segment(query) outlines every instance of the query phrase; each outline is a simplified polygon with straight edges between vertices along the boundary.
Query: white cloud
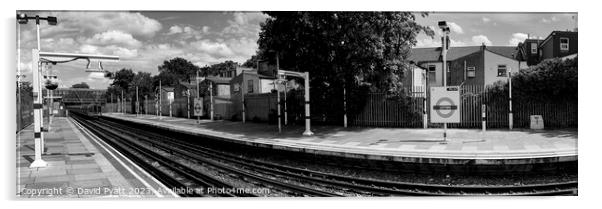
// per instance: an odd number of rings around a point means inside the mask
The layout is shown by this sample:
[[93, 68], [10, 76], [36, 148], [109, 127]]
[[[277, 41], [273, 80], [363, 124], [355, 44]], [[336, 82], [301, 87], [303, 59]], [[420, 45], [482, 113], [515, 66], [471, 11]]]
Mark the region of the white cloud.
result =
[[486, 17], [482, 17], [482, 21], [485, 23], [487, 23], [491, 21], [491, 19]]
[[[425, 38], [421, 40], [417, 40], [416, 47], [420, 48], [425, 47], [440, 47], [443, 45], [442, 44], [439, 38], [432, 39], [430, 38]], [[459, 41], [452, 39], [450, 39], [450, 47], [454, 47], [467, 46], [467, 43], [463, 42], [464, 41]]]
[[91, 38], [86, 41], [86, 43], [90, 44], [99, 45], [124, 45], [128, 47], [134, 48], [138, 48], [141, 46], [141, 42], [135, 39], [131, 34], [120, 31], [110, 30], [112, 31], [107, 31], [102, 33], [96, 34]]
[[448, 26], [449, 25], [451, 31], [458, 34], [463, 34], [464, 32], [462, 28], [462, 27], [457, 24], [453, 22], [448, 22]]
[[517, 46], [518, 44], [518, 43], [522, 42], [526, 39], [528, 38], [528, 34], [522, 33], [514, 33], [509, 41], [509, 45], [512, 46]]
[[233, 51], [224, 43], [214, 42], [207, 40], [201, 40], [203, 41], [192, 42], [191, 45], [201, 52], [203, 52], [220, 57], [226, 57], [234, 55]]
[[182, 33], [183, 29], [182, 31], [182, 28], [176, 25], [173, 26], [169, 28], [169, 33], [167, 34], [173, 34]]
[[153, 37], [162, 27], [161, 23], [155, 19], [149, 18], [137, 12], [136, 13], [128, 12], [78, 12], [53, 12], [48, 15], [60, 17], [58, 18], [59, 24], [55, 26], [45, 26], [44, 34], [49, 35], [64, 33], [76, 34], [89, 33], [94, 34], [112, 30], [122, 31], [136, 36]]
[[477, 45], [481, 45], [484, 44], [488, 46], [492, 45], [492, 42], [486, 37], [488, 36], [482, 35], [475, 35], [477, 36], [473, 36], [472, 39], [473, 44]]

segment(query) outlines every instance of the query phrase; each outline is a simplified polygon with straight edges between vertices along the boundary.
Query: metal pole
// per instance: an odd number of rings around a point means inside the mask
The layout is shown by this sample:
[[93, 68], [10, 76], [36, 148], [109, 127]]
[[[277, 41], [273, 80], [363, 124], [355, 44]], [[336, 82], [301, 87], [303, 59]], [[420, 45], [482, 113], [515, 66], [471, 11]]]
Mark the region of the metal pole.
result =
[[[444, 32], [444, 38], [442, 42], [443, 43], [442, 52], [442, 58], [443, 64], [442, 62], [443, 76], [443, 86], [446, 87], [447, 87], [447, 61], [446, 57], [447, 51], [447, 44], [448, 32]], [[444, 130], [443, 137], [443, 141], [446, 142], [447, 127], [447, 123], [444, 123]]]
[[162, 95], [162, 84], [160, 79], [159, 86], [159, 106], [158, 104], [159, 108], [159, 118], [161, 121], [162, 117], [162, 97], [161, 99]]
[[279, 65], [279, 52], [276, 52], [276, 68], [277, 70], [276, 75], [277, 79], [276, 81], [277, 99], [277, 108], [278, 114], [277, 112], [278, 118], [277, 116], [278, 122], [278, 128], [280, 134], [281, 132], [281, 111], [280, 104], [281, 106], [280, 98], [280, 94], [278, 86], [278, 81], [280, 80]]
[[[17, 99], [17, 111], [19, 116], [18, 117], [18, 125], [17, 129], [21, 128], [22, 120], [21, 113], [22, 115], [21, 104], [21, 69], [20, 65], [21, 61], [20, 62], [21, 51], [20, 47], [21, 43], [20, 38], [20, 25], [22, 24], [17, 24], [17, 92], [18, 90]], [[17, 142], [18, 144], [20, 148], [20, 141]]]
[[139, 97], [138, 90], [138, 86], [136, 86], [136, 104], [135, 102], [136, 106], [136, 117], [140, 116], [139, 115], [139, 109], [140, 111], [139, 106]]
[[214, 118], [214, 106], [213, 95], [212, 90], [213, 92], [212, 82], [209, 82], [210, 86], [209, 84], [210, 100], [210, 118], [213, 122]]
[[513, 118], [512, 101], [512, 79], [511, 77], [512, 71], [510, 67], [508, 74], [509, 92], [509, 129], [512, 130], [513, 128]]
[[486, 129], [486, 105], [484, 104], [482, 104], [482, 132], [485, 133]]
[[190, 92], [188, 88], [187, 91], [187, 118], [190, 119]]
[[347, 109], [346, 92], [346, 86], [344, 81], [343, 86], [343, 100], [344, 108], [343, 106], [344, 110], [344, 127], [346, 128], [348, 126], [347, 121], [348, 123], [347, 118]]
[[[197, 92], [196, 96], [197, 100], [200, 98], [200, 94], [199, 79], [199, 71], [197, 68], [196, 75], [196, 79], [195, 77], [196, 83], [196, 94]], [[197, 115], [197, 123], [200, 123], [200, 117], [201, 116]], [[202, 103], [201, 105], [203, 105]]]
[[246, 123], [246, 119], [245, 104], [245, 98], [244, 94], [245, 92], [243, 90], [243, 86], [241, 85], [239, 89], [239, 90], [241, 94], [241, 96], [242, 100], [241, 98], [242, 103], [241, 101], [242, 111], [242, 119], [243, 123]]
[[124, 115], [125, 113], [125, 104], [124, 95], [124, 91], [122, 88], [121, 95], [121, 111]]
[[310, 97], [309, 76], [309, 72], [305, 72], [305, 97], [305, 113], [306, 129], [302, 135], [309, 136], [313, 135], [313, 132], [311, 132], [310, 113]]
[[278, 80], [278, 78], [275, 82], [275, 84], [277, 92], [277, 112], [278, 132], [281, 133], [281, 111], [280, 104], [280, 94], [277, 82]]
[[426, 68], [423, 72], [424, 73], [425, 83], [423, 91], [423, 128], [426, 129], [428, 128], [428, 118], [427, 105], [427, 101], [428, 85], [429, 82], [428, 77], [428, 73]]
[[32, 63], [33, 79], [32, 77], [34, 104], [33, 103], [34, 111], [34, 131], [35, 155], [34, 162], [30, 166], [30, 168], [45, 167], [47, 166], [47, 163], [43, 160], [41, 156], [43, 151], [42, 142], [43, 144], [42, 121], [42, 107], [43, 107], [41, 94], [40, 93], [40, 75], [39, 73], [40, 69], [39, 54], [39, 50], [33, 49], [32, 52]]
[[148, 98], [147, 100], [148, 95], [146, 95], [144, 96], [145, 100], [144, 102], [145, 104], [144, 108], [145, 112], [145, 115], [148, 115]]

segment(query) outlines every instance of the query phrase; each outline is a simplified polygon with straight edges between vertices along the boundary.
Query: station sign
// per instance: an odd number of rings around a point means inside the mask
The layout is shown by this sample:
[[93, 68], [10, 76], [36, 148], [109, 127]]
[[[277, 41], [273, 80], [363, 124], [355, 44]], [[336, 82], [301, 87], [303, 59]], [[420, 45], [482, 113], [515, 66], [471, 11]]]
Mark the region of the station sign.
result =
[[194, 116], [203, 116], [203, 98], [201, 97], [199, 97], [194, 99]]
[[167, 98], [170, 103], [171, 103], [173, 102], [175, 97], [174, 92], [167, 92]]
[[460, 107], [460, 91], [458, 86], [449, 86], [447, 87], [431, 87], [430, 92], [431, 98], [430, 96], [431, 123], [459, 123], [460, 121], [461, 110]]

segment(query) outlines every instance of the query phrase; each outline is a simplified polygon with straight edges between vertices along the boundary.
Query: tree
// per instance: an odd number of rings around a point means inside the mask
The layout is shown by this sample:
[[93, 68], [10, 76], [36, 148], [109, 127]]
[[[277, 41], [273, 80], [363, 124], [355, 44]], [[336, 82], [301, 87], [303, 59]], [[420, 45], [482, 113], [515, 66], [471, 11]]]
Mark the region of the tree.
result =
[[[342, 101], [342, 89], [344, 85], [347, 90], [350, 101], [364, 97], [359, 91], [363, 92], [367, 90], [379, 92], [386, 92], [392, 95], [396, 95], [402, 92], [402, 80], [404, 71], [409, 65], [407, 58], [410, 54], [410, 50], [416, 43], [416, 37], [420, 32], [424, 32], [429, 36], [433, 36], [434, 32], [426, 26], [422, 26], [415, 22], [415, 14], [408, 12], [264, 12], [270, 16], [261, 26], [258, 43], [259, 47], [255, 60], [272, 59], [278, 55], [279, 59], [280, 69], [310, 73], [310, 84], [312, 91], [312, 103], [319, 104], [330, 104], [332, 100]], [[342, 104], [325, 109], [316, 109], [318, 114], [342, 112]], [[349, 103], [349, 111], [359, 110], [360, 103]], [[244, 65], [251, 66], [253, 58]]]
[[104, 76], [107, 77], [113, 80], [113, 81], [110, 86], [114, 86], [120, 88], [118, 89], [128, 90], [131, 83], [132, 82], [135, 75], [131, 68], [130, 69], [122, 68], [122, 69], [114, 73], [109, 73]]
[[196, 76], [196, 71], [199, 70], [199, 67], [193, 64], [189, 61], [183, 58], [177, 57], [170, 60], [168, 60], [164, 61], [162, 65], [158, 66], [159, 73], [166, 73], [174, 75], [176, 79], [188, 82], [190, 82], [190, 78]]
[[71, 88], [77, 88], [84, 89], [88, 89], [90, 88], [88, 84], [84, 82], [80, 82], [82, 83], [73, 84]]
[[238, 63], [230, 60], [227, 60], [227, 61], [220, 63], [212, 65], [207, 69], [205, 69], [209, 71], [207, 72], [205, 72], [209, 75], [216, 75], [220, 73], [232, 70], [234, 70], [239, 66]]

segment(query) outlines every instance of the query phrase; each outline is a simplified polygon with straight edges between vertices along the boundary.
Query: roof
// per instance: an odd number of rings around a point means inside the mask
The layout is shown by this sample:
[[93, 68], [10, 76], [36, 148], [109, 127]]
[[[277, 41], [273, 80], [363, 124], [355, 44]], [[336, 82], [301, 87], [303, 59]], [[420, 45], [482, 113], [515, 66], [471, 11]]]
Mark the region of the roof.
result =
[[[441, 52], [441, 47], [431, 47], [429, 48], [413, 48], [411, 51], [411, 55], [408, 59], [417, 63], [429, 61], [442, 61], [440, 56]], [[447, 60], [451, 61], [460, 58], [477, 52], [481, 50], [481, 46], [465, 46], [463, 47], [450, 47], [447, 54]], [[514, 55], [516, 55], [518, 51], [517, 46], [486, 46], [486, 50], [506, 57], [514, 59]]]
[[550, 39], [552, 37], [558, 35], [574, 34], [578, 34], [578, 32], [572, 31], [552, 31], [544, 40], [541, 44], [541, 45], [545, 45]]

